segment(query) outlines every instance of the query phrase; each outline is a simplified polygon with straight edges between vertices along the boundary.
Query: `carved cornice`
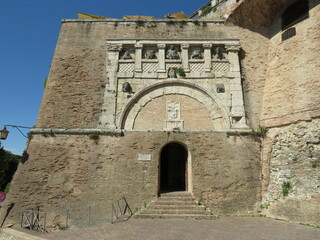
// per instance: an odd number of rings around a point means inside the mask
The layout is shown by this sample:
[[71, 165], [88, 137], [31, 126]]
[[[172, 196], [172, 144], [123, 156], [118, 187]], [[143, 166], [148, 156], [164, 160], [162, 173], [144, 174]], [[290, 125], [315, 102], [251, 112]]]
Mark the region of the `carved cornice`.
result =
[[159, 43], [161, 44], [157, 44], [157, 47], [160, 49], [165, 49], [166, 45], [167, 44]]
[[209, 44], [205, 43], [204, 45], [203, 43], [203, 48], [205, 49], [209, 49], [208, 48], [210, 49], [212, 46], [212, 44]]
[[185, 43], [183, 43], [182, 45], [181, 43], [181, 48], [184, 49], [188, 49], [190, 45]]
[[236, 52], [240, 51], [241, 48], [240, 45], [225, 45], [226, 50], [229, 52]]
[[143, 48], [143, 44], [141, 43], [137, 43], [133, 46], [137, 49], [142, 49]]
[[122, 48], [122, 44], [108, 43], [107, 46], [107, 50], [110, 51], [114, 51], [116, 52], [121, 50]]

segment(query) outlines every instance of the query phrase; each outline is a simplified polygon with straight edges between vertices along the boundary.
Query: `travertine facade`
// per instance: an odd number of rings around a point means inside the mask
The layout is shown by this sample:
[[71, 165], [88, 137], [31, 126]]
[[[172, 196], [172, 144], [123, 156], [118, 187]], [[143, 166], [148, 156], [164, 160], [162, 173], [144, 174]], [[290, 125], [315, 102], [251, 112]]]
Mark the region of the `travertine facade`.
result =
[[[296, 35], [286, 40], [280, 39], [286, 29], [281, 30], [281, 15], [294, 1], [248, 1], [212, 1], [211, 5], [218, 9], [196, 19], [178, 20], [64, 20], [51, 68], [37, 123], [27, 150], [29, 157], [25, 163], [21, 164], [14, 179], [8, 200], [16, 204], [10, 215], [11, 220], [17, 219], [19, 210], [37, 206], [47, 210], [52, 210], [114, 201], [123, 195], [127, 197], [133, 209], [155, 199], [163, 191], [183, 189], [190, 192], [216, 214], [245, 214], [260, 213], [289, 220], [319, 225], [320, 184], [319, 173], [319, 119], [320, 111], [319, 50], [319, 0], [308, 0], [309, 9], [307, 18], [294, 24]], [[187, 157], [184, 169], [164, 169], [162, 151], [171, 143], [186, 149]], [[260, 126], [270, 128], [261, 138], [251, 133]], [[283, 196], [282, 187], [283, 182], [290, 182], [289, 196]], [[175, 174], [184, 177], [183, 186], [175, 179]], [[168, 176], [168, 181], [163, 181], [163, 176]], [[218, 16], [226, 19], [213, 20]]]

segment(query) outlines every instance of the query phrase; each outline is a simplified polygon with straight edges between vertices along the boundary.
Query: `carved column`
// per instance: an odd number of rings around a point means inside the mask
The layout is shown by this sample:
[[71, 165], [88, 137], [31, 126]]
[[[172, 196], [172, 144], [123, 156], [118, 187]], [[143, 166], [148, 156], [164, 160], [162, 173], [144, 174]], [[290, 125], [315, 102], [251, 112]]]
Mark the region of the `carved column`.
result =
[[135, 46], [135, 72], [140, 72], [141, 74], [142, 70], [142, 52], [143, 44], [140, 43], [136, 43]]
[[117, 80], [117, 75], [119, 59], [119, 53], [122, 48], [122, 44], [107, 44], [107, 72], [108, 82], [106, 86], [104, 95], [104, 99], [101, 111], [102, 113], [100, 117], [100, 122], [99, 127], [104, 128], [115, 129], [116, 127], [115, 121], [116, 117], [116, 102]]
[[181, 47], [181, 51], [182, 65], [185, 72], [190, 72], [189, 65], [189, 53], [188, 55], [189, 44], [182, 44]]
[[203, 44], [204, 54], [204, 59], [205, 63], [204, 61], [205, 72], [211, 72], [212, 66], [211, 52], [212, 44]]
[[246, 123], [244, 107], [243, 94], [241, 82], [240, 64], [239, 59], [238, 53], [240, 49], [240, 45], [226, 45], [226, 49], [228, 53], [228, 57], [230, 64], [230, 71], [233, 78], [230, 81], [231, 104], [232, 108], [231, 109], [231, 120], [232, 128], [248, 128], [248, 127]]
[[166, 45], [164, 44], [159, 44], [157, 45], [158, 49], [158, 71], [156, 71], [160, 73], [164, 73], [166, 72], [165, 59], [165, 49]]
[[228, 57], [230, 64], [230, 71], [233, 72], [239, 72], [240, 75], [240, 67], [238, 53], [241, 48], [239, 45], [226, 45], [226, 49], [228, 53]]

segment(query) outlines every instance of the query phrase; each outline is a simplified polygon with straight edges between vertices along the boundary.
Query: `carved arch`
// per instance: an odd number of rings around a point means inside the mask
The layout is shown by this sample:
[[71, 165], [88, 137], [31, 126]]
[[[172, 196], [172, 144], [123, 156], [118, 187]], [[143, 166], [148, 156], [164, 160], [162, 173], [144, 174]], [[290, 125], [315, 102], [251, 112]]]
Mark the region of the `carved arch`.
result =
[[161, 96], [168, 94], [179, 94], [188, 96], [197, 100], [203, 104], [207, 109], [211, 113], [215, 113], [220, 112], [221, 116], [214, 115], [212, 120], [216, 119], [223, 118], [227, 129], [231, 126], [227, 110], [225, 108], [219, 100], [214, 94], [209, 92], [203, 88], [193, 83], [188, 82], [183, 80], [175, 80], [173, 81], [164, 81], [150, 85], [135, 93], [131, 99], [122, 112], [118, 125], [122, 129], [133, 129], [135, 119], [142, 108], [149, 102], [155, 98]]

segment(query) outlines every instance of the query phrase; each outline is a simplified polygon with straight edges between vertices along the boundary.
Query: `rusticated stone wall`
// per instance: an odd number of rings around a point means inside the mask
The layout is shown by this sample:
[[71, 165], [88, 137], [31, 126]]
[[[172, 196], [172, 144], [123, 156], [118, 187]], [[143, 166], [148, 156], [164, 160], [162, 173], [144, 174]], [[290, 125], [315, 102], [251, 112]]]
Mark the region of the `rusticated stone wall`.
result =
[[[20, 164], [9, 193], [7, 205], [14, 201], [15, 205], [9, 217], [12, 220], [19, 221], [20, 215], [19, 210], [39, 206], [42, 211], [59, 211], [71, 208], [84, 208], [90, 205], [103, 205], [108, 206], [100, 211], [105, 216], [110, 216], [109, 203], [123, 196], [127, 198], [132, 209], [139, 208], [156, 197], [158, 193], [159, 162], [161, 150], [168, 142], [176, 142], [186, 145], [189, 157], [188, 162], [192, 167], [192, 172], [188, 173], [191, 180], [188, 191], [193, 192], [195, 198], [211, 208], [214, 214], [225, 213], [240, 213], [245, 214], [254, 209], [260, 195], [260, 178], [261, 166], [259, 158], [259, 145], [248, 136], [228, 136], [224, 133], [142, 132], [124, 132], [124, 136], [107, 136], [101, 135], [99, 139], [93, 140], [87, 135], [63, 135], [57, 134], [45, 135], [35, 135], [31, 141], [28, 150], [29, 158], [25, 163]], [[138, 154], [151, 154], [151, 161], [142, 161], [138, 159]], [[3, 209], [7, 208], [6, 204]]]
[[[264, 185], [262, 206], [267, 208], [265, 211], [267, 215], [297, 222], [302, 222], [315, 225], [319, 225], [320, 221], [320, 210], [319, 212], [320, 199], [320, 119], [315, 119], [308, 122], [301, 122], [284, 127], [270, 129], [264, 142], [263, 147], [263, 185]], [[283, 189], [285, 183], [289, 183], [291, 187], [287, 188], [288, 192], [288, 196], [284, 196]]]

